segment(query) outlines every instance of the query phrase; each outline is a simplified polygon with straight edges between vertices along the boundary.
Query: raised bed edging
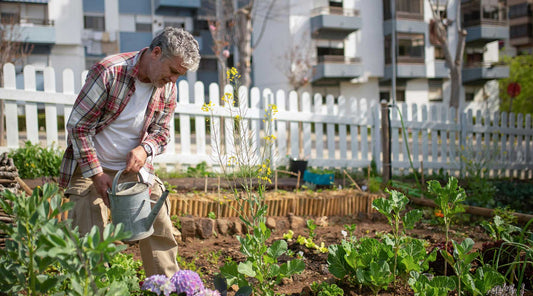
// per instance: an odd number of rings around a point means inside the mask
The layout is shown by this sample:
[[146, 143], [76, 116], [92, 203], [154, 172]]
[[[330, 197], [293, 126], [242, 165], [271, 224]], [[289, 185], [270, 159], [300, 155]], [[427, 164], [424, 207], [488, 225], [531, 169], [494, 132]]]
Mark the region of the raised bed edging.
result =
[[[286, 216], [290, 213], [297, 216], [340, 216], [361, 213], [371, 214], [377, 212], [372, 207], [372, 201], [383, 196], [350, 189], [343, 190], [316, 192], [310, 192], [306, 191], [298, 192], [266, 192], [267, 216]], [[201, 217], [208, 217], [210, 212], [214, 213], [217, 218], [228, 217], [238, 217], [242, 206], [245, 211], [249, 211], [249, 204], [241, 199], [235, 199], [232, 195], [199, 193], [195, 194], [186, 194], [174, 193], [169, 195], [169, 199], [171, 203], [171, 215]]]

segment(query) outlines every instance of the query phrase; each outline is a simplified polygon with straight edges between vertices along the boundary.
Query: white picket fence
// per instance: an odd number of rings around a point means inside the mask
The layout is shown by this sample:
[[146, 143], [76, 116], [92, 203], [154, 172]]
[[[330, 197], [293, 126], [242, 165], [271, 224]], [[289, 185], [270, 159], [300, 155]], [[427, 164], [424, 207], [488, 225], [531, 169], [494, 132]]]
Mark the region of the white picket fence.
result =
[[[533, 134], [530, 115], [498, 113], [490, 114], [478, 112], [474, 116], [472, 111], [459, 112], [459, 120], [454, 120], [456, 111], [440, 106], [412, 105], [401, 104], [391, 108], [391, 161], [394, 174], [411, 173], [411, 164], [418, 171], [422, 166], [426, 174], [442, 170], [458, 176], [460, 171], [486, 168], [489, 176], [505, 176], [525, 179], [532, 177], [531, 169], [533, 165]], [[382, 165], [381, 124], [380, 104], [364, 99], [315, 95], [278, 91], [240, 88], [239, 92], [241, 116], [254, 139], [253, 143], [260, 143], [264, 134], [262, 122], [266, 106], [276, 104], [278, 108], [275, 124], [274, 165], [286, 165], [289, 158], [305, 158], [311, 167], [359, 169], [368, 167], [373, 159], [380, 169]], [[24, 67], [24, 89], [16, 89], [15, 67], [8, 63], [4, 67], [4, 87], [0, 89], [0, 99], [5, 100], [6, 146], [0, 146], [0, 152], [19, 147], [26, 141], [64, 148], [66, 139], [64, 127], [57, 129], [59, 116], [69, 117], [76, 96], [72, 70], [63, 72], [63, 93], [56, 92], [54, 71], [51, 67], [44, 70], [44, 91], [36, 91], [35, 69], [31, 66]], [[232, 155], [235, 151], [233, 129], [234, 115], [227, 106], [214, 105], [212, 113], [201, 110], [205, 101], [219, 102], [219, 90], [216, 84], [209, 85], [208, 98], [201, 82], [194, 83], [192, 94], [186, 81], [180, 81], [178, 85], [179, 96], [175, 116], [179, 128], [174, 134], [165, 154], [156, 157], [155, 163], [171, 169], [195, 165], [203, 161], [214, 167], [219, 163], [216, 150], [221, 150], [221, 154]], [[46, 121], [44, 126], [38, 126], [38, 113], [44, 110]], [[21, 113], [25, 114], [25, 129], [19, 128], [17, 118]], [[232, 92], [231, 87], [226, 86], [225, 92]], [[399, 114], [403, 115], [404, 129]]]

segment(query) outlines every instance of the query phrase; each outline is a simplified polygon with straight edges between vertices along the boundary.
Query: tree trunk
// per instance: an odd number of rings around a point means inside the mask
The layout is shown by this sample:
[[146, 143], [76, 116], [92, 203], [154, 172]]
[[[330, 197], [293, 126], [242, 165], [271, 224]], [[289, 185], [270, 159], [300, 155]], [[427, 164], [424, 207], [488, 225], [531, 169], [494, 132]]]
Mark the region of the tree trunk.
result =
[[239, 57], [237, 65], [237, 68], [241, 77], [241, 85], [248, 87], [251, 85], [251, 66], [252, 48], [251, 41], [253, 29], [252, 30], [251, 7], [247, 8], [239, 9], [236, 13], [236, 28], [237, 32], [236, 36], [237, 40], [236, 44], [238, 48], [239, 53]]

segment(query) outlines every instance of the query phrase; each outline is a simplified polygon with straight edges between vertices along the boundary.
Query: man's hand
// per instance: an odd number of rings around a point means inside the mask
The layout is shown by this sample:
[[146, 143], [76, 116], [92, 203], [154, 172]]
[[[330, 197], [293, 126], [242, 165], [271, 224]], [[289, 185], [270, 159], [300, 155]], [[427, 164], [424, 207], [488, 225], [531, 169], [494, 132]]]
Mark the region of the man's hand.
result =
[[125, 171], [128, 172], [138, 173], [139, 171], [144, 165], [148, 156], [146, 152], [142, 146], [137, 146], [137, 147], [133, 149], [128, 153], [127, 158], [127, 162], [126, 166]]
[[91, 177], [92, 180], [97, 192], [102, 198], [104, 202], [104, 204], [108, 207], [110, 206], [109, 199], [107, 192], [108, 188], [112, 188], [112, 178], [108, 175], [102, 172], [98, 174]]

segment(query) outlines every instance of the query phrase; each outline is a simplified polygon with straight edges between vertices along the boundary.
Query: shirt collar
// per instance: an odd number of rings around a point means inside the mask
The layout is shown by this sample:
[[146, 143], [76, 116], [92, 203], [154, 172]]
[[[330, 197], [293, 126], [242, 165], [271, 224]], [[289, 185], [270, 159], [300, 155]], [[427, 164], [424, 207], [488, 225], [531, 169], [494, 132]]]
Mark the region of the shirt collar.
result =
[[148, 49], [148, 47], [146, 47], [142, 49], [134, 56], [134, 58], [128, 61], [128, 69], [129, 67], [128, 74], [132, 77], [137, 78], [139, 70], [140, 64], [139, 62], [141, 57]]

